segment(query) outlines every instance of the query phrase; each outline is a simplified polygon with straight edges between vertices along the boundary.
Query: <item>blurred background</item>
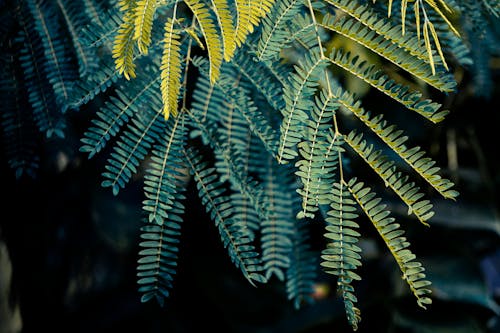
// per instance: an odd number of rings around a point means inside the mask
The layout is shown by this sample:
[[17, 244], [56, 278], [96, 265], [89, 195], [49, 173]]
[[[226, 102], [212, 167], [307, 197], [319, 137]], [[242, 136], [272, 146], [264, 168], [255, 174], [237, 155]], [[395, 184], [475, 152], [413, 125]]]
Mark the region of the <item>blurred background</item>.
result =
[[[90, 160], [79, 151], [81, 138], [101, 103], [98, 99], [76, 112], [68, 111], [64, 139], [53, 136], [38, 146], [39, 165], [36, 175], [17, 178], [7, 162], [7, 150], [2, 144], [0, 239], [0, 333], [63, 332], [118, 332], [124, 330], [144, 333], [209, 331], [255, 333], [277, 332], [298, 333], [327, 332], [353, 332], [346, 320], [342, 301], [335, 295], [335, 279], [320, 272], [313, 296], [316, 302], [296, 310], [287, 299], [284, 284], [276, 280], [253, 288], [231, 262], [215, 228], [192, 186], [188, 189], [184, 230], [181, 238], [179, 266], [171, 295], [163, 308], [154, 302], [141, 304], [136, 282], [136, 269], [143, 194], [141, 171], [117, 197], [99, 185], [107, 154], [101, 154]], [[488, 75], [485, 79], [479, 71], [457, 70], [455, 75], [459, 84], [459, 94], [442, 97], [441, 101], [451, 112], [443, 123], [432, 125], [379, 103], [379, 96], [351, 78], [344, 80], [363, 97], [363, 104], [372, 110], [385, 112], [411, 135], [413, 144], [423, 146], [440, 165], [444, 174], [456, 183], [460, 195], [455, 203], [433, 197], [435, 214], [428, 229], [413, 220], [406, 221], [405, 226], [414, 251], [427, 268], [428, 278], [432, 281], [433, 303], [427, 310], [419, 308], [403, 282], [394, 260], [372, 230], [365, 229], [361, 241], [364, 258], [360, 273], [363, 278], [356, 286], [362, 318], [358, 332], [473, 333], [500, 333], [500, 154], [498, 137], [500, 120], [500, 53], [497, 49], [487, 60]], [[313, 250], [321, 251], [322, 226], [313, 226]], [[404, 221], [407, 211], [398, 202], [386, 197], [392, 210]]]

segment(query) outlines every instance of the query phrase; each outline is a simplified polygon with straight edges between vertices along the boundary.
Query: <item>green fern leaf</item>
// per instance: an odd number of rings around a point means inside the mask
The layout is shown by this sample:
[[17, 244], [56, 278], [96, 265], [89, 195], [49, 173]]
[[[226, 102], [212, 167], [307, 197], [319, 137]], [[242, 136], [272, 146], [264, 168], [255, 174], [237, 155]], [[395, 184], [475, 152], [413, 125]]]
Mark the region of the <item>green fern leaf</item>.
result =
[[[421, 100], [421, 92], [409, 91], [408, 87], [395, 82], [379, 70], [375, 69], [374, 65], [368, 66], [365, 61], [362, 61], [356, 56], [352, 58], [350, 52], [344, 52], [340, 50], [333, 49], [328, 59], [332, 63], [342, 68], [366, 82], [372, 86], [405, 106], [410, 110], [416, 112], [435, 123], [443, 120], [448, 111], [438, 111], [441, 105], [428, 100]], [[446, 89], [453, 87], [457, 84], [453, 81], [453, 83], [449, 82]]]
[[323, 259], [321, 265], [327, 274], [332, 274], [338, 277], [337, 286], [338, 290], [341, 294], [344, 302], [347, 318], [354, 330], [357, 330], [358, 324], [361, 319], [360, 314], [360, 310], [354, 306], [357, 301], [352, 284], [353, 280], [360, 280], [361, 278], [354, 270], [361, 266], [360, 255], [361, 250], [356, 244], [358, 243], [360, 234], [356, 231], [359, 227], [355, 220], [358, 216], [355, 206], [356, 202], [353, 199], [346, 185], [342, 183], [335, 183], [332, 189], [332, 199], [331, 208], [326, 219], [327, 223], [325, 237], [328, 241], [327, 247], [322, 252], [321, 258]]
[[400, 229], [400, 225], [396, 223], [394, 218], [390, 216], [390, 212], [386, 209], [386, 205], [380, 203], [381, 199], [376, 197], [375, 193], [371, 192], [370, 188], [364, 186], [364, 182], [357, 182], [355, 178], [348, 184], [350, 192], [363, 211], [375, 227], [391, 252], [403, 274], [403, 278], [408, 284], [412, 292], [417, 299], [418, 305], [425, 309], [427, 305], [433, 302], [428, 296], [431, 292], [429, 288], [431, 282], [427, 281], [424, 273], [425, 269], [420, 262], [415, 260], [416, 257], [408, 248], [410, 244], [404, 236], [403, 238], [404, 231]]
[[363, 139], [363, 135], [353, 131], [344, 137], [345, 141], [380, 177], [384, 181], [386, 186], [390, 187], [401, 199], [408, 207], [408, 215], [413, 213], [423, 224], [428, 225], [427, 220], [431, 218], [435, 213], [431, 211], [432, 205], [429, 200], [420, 200], [424, 196], [414, 182], [408, 182], [409, 177], [397, 171], [393, 161], [382, 155], [380, 150], [374, 151], [374, 146], [368, 143]]
[[295, 146], [303, 139], [303, 128], [306, 123], [308, 118], [307, 113], [313, 106], [312, 96], [315, 92], [316, 88], [319, 84], [318, 79], [318, 73], [320, 73], [325, 69], [327, 64], [325, 60], [320, 57], [317, 48], [309, 51], [303, 60], [295, 67], [296, 73], [291, 74], [290, 79], [290, 84], [284, 87], [283, 91], [283, 95], [286, 105], [282, 111], [283, 119], [280, 128], [281, 133], [278, 154], [278, 163], [285, 163], [298, 155]]
[[191, 148], [185, 155], [190, 171], [194, 178], [203, 204], [219, 231], [223, 245], [228, 251], [231, 259], [235, 266], [241, 270], [245, 278], [254, 286], [256, 281], [262, 283], [267, 282], [261, 273], [262, 267], [254, 246], [250, 244], [251, 240], [251, 233], [231, 218], [232, 212], [232, 207], [230, 204], [230, 200], [224, 192], [222, 184], [217, 181], [218, 177], [215, 169], [208, 167], [206, 162], [202, 162], [200, 154]]
[[280, 52], [283, 48], [283, 43], [289, 35], [287, 30], [285, 28], [287, 23], [295, 17], [300, 11], [303, 2], [296, 0], [278, 0], [269, 15], [265, 16], [262, 22], [262, 31], [257, 46], [256, 56], [259, 61], [264, 61], [273, 60]]

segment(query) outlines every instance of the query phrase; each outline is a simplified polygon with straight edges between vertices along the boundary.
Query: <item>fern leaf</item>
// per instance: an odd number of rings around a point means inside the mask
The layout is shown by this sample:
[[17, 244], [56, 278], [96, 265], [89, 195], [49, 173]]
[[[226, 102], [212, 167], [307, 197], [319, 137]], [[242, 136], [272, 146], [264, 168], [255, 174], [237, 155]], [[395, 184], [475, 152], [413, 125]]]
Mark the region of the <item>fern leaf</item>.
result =
[[237, 16], [237, 20], [235, 32], [236, 36], [236, 44], [238, 48], [244, 43], [246, 39], [249, 34], [253, 33], [255, 27], [259, 25], [259, 20], [270, 12], [275, 0], [235, 0], [236, 12]]
[[323, 259], [321, 265], [327, 274], [332, 274], [338, 277], [337, 286], [338, 290], [341, 294], [344, 302], [347, 318], [354, 330], [356, 330], [361, 319], [359, 309], [354, 306], [357, 301], [352, 284], [353, 280], [360, 280], [361, 278], [354, 270], [361, 266], [360, 255], [361, 249], [356, 245], [360, 234], [356, 231], [359, 227], [355, 220], [358, 216], [354, 205], [356, 204], [346, 186], [342, 183], [335, 183], [332, 189], [332, 199], [331, 208], [326, 219], [326, 232], [324, 235], [328, 242], [326, 248], [322, 252], [321, 258]]
[[352, 97], [348, 92], [340, 93], [339, 100], [342, 105], [354, 113], [356, 117], [364, 123], [368, 127], [401, 158], [439, 193], [445, 198], [452, 199], [458, 196], [458, 192], [451, 189], [454, 185], [452, 182], [438, 175], [439, 167], [436, 167], [436, 162], [429, 157], [425, 157], [425, 153], [418, 147], [407, 148], [405, 144], [407, 138], [402, 130], [398, 130], [396, 126], [389, 124], [384, 120], [382, 115], [371, 117], [370, 113], [366, 111], [361, 107], [359, 102], [355, 103]]
[[[10, 167], [15, 173], [16, 178], [19, 179], [26, 175], [32, 178], [35, 178], [40, 162], [40, 157], [37, 151], [37, 145], [39, 141], [39, 131], [34, 122], [31, 112], [31, 107], [28, 102], [27, 90], [22, 77], [16, 69], [19, 68], [19, 61], [12, 52], [6, 52], [1, 56], [5, 58], [4, 66], [0, 72], [0, 97], [3, 102], [0, 106], [1, 124], [4, 148], [4, 155]], [[9, 51], [13, 48], [13, 43], [9, 40], [8, 45]]]
[[47, 79], [51, 84], [56, 97], [56, 102], [59, 108], [63, 113], [67, 108], [67, 102], [72, 91], [72, 83], [77, 79], [78, 75], [77, 69], [73, 65], [73, 59], [65, 43], [65, 39], [62, 33], [62, 29], [58, 22], [54, 17], [56, 15], [54, 7], [49, 3], [42, 1], [28, 0], [26, 3], [32, 15], [34, 24], [43, 44], [43, 49], [45, 57], [45, 70]]
[[54, 91], [49, 83], [47, 83], [46, 68], [48, 65], [44, 56], [44, 45], [40, 37], [37, 33], [37, 30], [27, 11], [21, 10], [20, 17], [21, 30], [18, 42], [22, 44], [19, 53], [20, 64], [24, 74], [24, 80], [26, 83], [26, 89], [28, 93], [28, 99], [32, 109], [34, 121], [41, 133], [44, 133], [47, 138], [54, 136], [64, 138], [65, 121], [57, 104]]
[[314, 286], [317, 276], [317, 264], [316, 253], [311, 249], [310, 242], [310, 233], [308, 229], [308, 222], [304, 220], [296, 220], [293, 224], [292, 249], [290, 252], [290, 264], [286, 274], [286, 289], [289, 300], [293, 300], [294, 306], [298, 310], [303, 304], [310, 304], [314, 301], [312, 297]]
[[[314, 212], [318, 210], [318, 206], [319, 202], [324, 200], [325, 195], [329, 197], [329, 192], [332, 184], [320, 184], [334, 172], [334, 168], [337, 163], [336, 152], [339, 148], [337, 143], [328, 144], [327, 134], [331, 131], [333, 115], [337, 107], [336, 103], [328, 93], [323, 90], [315, 99], [315, 103], [311, 114], [311, 118], [306, 129], [306, 139], [298, 145], [301, 158], [295, 165], [297, 168], [296, 175], [300, 177], [303, 186], [298, 191], [302, 198], [302, 210], [298, 213], [298, 218], [314, 218]], [[321, 193], [322, 188], [329, 187], [325, 193]], [[337, 137], [334, 135], [333, 141], [337, 141]]]
[[[364, 61], [360, 61], [357, 56], [351, 57], [350, 51], [345, 53], [340, 50], [334, 49], [329, 57], [329, 61], [342, 68], [361, 79], [398, 102], [402, 104], [410, 110], [414, 111], [435, 123], [443, 120], [448, 111], [438, 111], [441, 105], [429, 100], [421, 100], [421, 92], [409, 91], [408, 87], [395, 82], [379, 70], [376, 70], [374, 65], [368, 66]], [[456, 86], [454, 82], [449, 81], [446, 89]]]
[[[403, 49], [394, 44], [389, 40], [385, 39], [383, 35], [377, 35], [376, 33], [352, 18], [344, 17], [334, 23], [331, 17], [328, 15], [324, 17], [323, 22], [320, 26], [326, 29], [334, 31], [347, 37], [362, 45], [398, 66], [418, 78], [429, 83], [435, 80], [435, 73], [434, 66], [430, 69], [428, 63], [410, 55]], [[437, 76], [445, 81], [454, 81], [451, 75], [440, 70]]]
[[148, 53], [148, 48], [151, 42], [151, 31], [153, 26], [153, 22], [157, 4], [157, 0], [138, 0], [136, 3], [134, 13], [134, 34], [133, 39], [137, 41], [138, 48], [139, 52], [146, 54]]
[[278, 154], [278, 159], [279, 163], [284, 163], [298, 155], [295, 146], [302, 140], [303, 136], [302, 130], [308, 118], [307, 113], [313, 106], [312, 96], [315, 92], [316, 88], [319, 84], [317, 78], [319, 73], [326, 68], [326, 61], [320, 57], [317, 49], [312, 49], [305, 57], [295, 68], [296, 72], [291, 75], [289, 80], [290, 84], [284, 87], [283, 94], [286, 105], [282, 111], [283, 119], [280, 128], [281, 133]]
[[256, 211], [263, 220], [267, 219], [267, 208], [263, 199], [262, 194], [261, 185], [255, 180], [248, 176], [237, 162], [230, 150], [224, 148], [221, 144], [220, 139], [214, 131], [215, 125], [210, 123], [207, 124], [201, 123], [197, 116], [188, 110], [186, 110], [193, 124], [200, 132], [204, 143], [211, 146], [216, 156], [226, 164], [226, 167], [229, 171], [229, 179], [232, 185], [236, 187], [241, 193], [247, 197], [254, 207]]
[[232, 212], [232, 208], [230, 204], [230, 200], [225, 193], [221, 183], [217, 181], [217, 175], [215, 169], [208, 167], [206, 162], [202, 162], [201, 155], [191, 148], [185, 155], [189, 169], [194, 178], [202, 202], [218, 230], [224, 247], [227, 248], [230, 257], [235, 266], [240, 269], [245, 278], [253, 285], [257, 282], [263, 283], [266, 281], [264, 277], [261, 273], [262, 267], [254, 246], [250, 244], [251, 241], [250, 232], [231, 218]]
[[168, 119], [170, 114], [177, 116], [177, 103], [181, 85], [181, 71], [182, 69], [180, 48], [181, 42], [180, 32], [176, 29], [174, 29], [174, 19], [168, 19], [165, 25], [164, 48], [161, 63], [161, 86], [162, 98], [164, 105], [163, 112], [165, 119]]
[[166, 299], [171, 294], [169, 290], [173, 288], [173, 277], [176, 273], [178, 254], [179, 251], [178, 246], [180, 235], [180, 222], [182, 221], [180, 217], [184, 212], [184, 206], [178, 203], [178, 207], [172, 208], [169, 213], [169, 217], [163, 225], [149, 224], [144, 225], [141, 229], [141, 238], [143, 241], [138, 245], [142, 248], [139, 253], [140, 258], [138, 261], [137, 271], [139, 290], [142, 294], [141, 301], [146, 302], [154, 297], [162, 307]]
[[413, 213], [423, 225], [428, 225], [427, 220], [431, 218], [435, 213], [431, 211], [432, 205], [429, 200], [420, 200], [424, 196], [414, 182], [408, 182], [409, 177], [397, 171], [393, 160], [389, 160], [386, 156], [382, 155], [380, 150], [374, 151], [373, 145], [369, 144], [363, 139], [363, 135], [353, 131], [344, 137], [345, 141], [383, 180], [386, 186], [390, 187], [401, 199], [408, 207], [408, 215]]
[[263, 182], [263, 188], [266, 194], [266, 199], [269, 212], [268, 219], [261, 222], [261, 235], [262, 259], [264, 266], [266, 279], [268, 280], [274, 275], [281, 281], [285, 281], [285, 275], [287, 270], [290, 266], [290, 253], [293, 244], [292, 242], [294, 223], [293, 215], [292, 196], [293, 192], [284, 190], [291, 187], [291, 179], [287, 169], [279, 168], [275, 159], [268, 155], [267, 162], [266, 173], [262, 174]]
[[420, 262], [415, 260], [416, 256], [409, 250], [410, 243], [403, 237], [404, 231], [400, 229], [400, 225], [396, 223], [394, 218], [390, 216], [390, 212], [386, 209], [386, 205], [380, 203], [381, 199], [376, 197], [375, 193], [372, 192], [370, 188], [364, 186], [364, 182], [358, 182], [354, 178], [348, 185], [351, 193], [355, 200], [372, 223], [388, 247], [403, 274], [402, 278], [407, 282], [412, 292], [417, 299], [418, 305], [425, 309], [427, 305], [433, 302], [428, 296], [431, 292], [429, 288], [430, 282], [426, 280], [425, 269]]
[[92, 120], [93, 125], [85, 132], [81, 141], [84, 144], [80, 147], [80, 151], [89, 154], [89, 159], [102, 150], [110, 139], [118, 134], [121, 127], [125, 124], [137, 113], [147, 100], [156, 99], [156, 91], [159, 86], [159, 77], [155, 77], [149, 81], [145, 81], [143, 86], [138, 90], [132, 90], [122, 87], [116, 90], [117, 97], [112, 96], [105, 103], [101, 111], [97, 112], [97, 119]]
[[223, 55], [225, 61], [230, 61], [233, 56], [236, 49], [236, 33], [232, 15], [229, 6], [228, 0], [211, 0], [212, 4], [213, 11], [217, 19], [218, 25], [221, 31], [221, 34], [224, 52]]
[[207, 6], [202, 2], [198, 0], [185, 0], [185, 2], [194, 14], [200, 26], [201, 33], [204, 36], [207, 47], [208, 55], [210, 63], [210, 80], [212, 84], [216, 81], [219, 75], [223, 57], [223, 48], [216, 29], [216, 25], [211, 15]]
[[183, 115], [167, 123], [166, 130], [152, 150], [151, 163], [147, 170], [144, 182], [144, 190], [146, 199], [143, 202], [143, 209], [148, 215], [148, 223], [162, 224], [164, 219], [168, 217], [168, 211], [176, 206], [178, 182], [177, 178], [187, 176], [182, 173], [185, 168], [183, 168], [183, 153], [185, 142], [187, 138], [187, 131], [184, 124], [184, 117]]
[[274, 59], [277, 54], [283, 49], [283, 43], [289, 35], [285, 28], [287, 23], [295, 17], [300, 11], [303, 2], [296, 0], [278, 0], [274, 6], [270, 14], [264, 17], [262, 21], [262, 31], [257, 46], [256, 56], [259, 61], [266, 61]]
[[135, 26], [133, 15], [131, 11], [127, 11], [124, 16], [114, 40], [112, 53], [115, 60], [115, 65], [120, 74], [123, 74], [126, 79], [129, 80], [136, 77], [134, 59], [134, 48], [135, 44], [133, 39]]
[[116, 144], [105, 167], [106, 171], [102, 173], [105, 180], [100, 184], [104, 187], [111, 187], [114, 195], [117, 195], [120, 189], [124, 187], [136, 172], [140, 162], [144, 159], [155, 142], [160, 138], [165, 126], [165, 121], [160, 116], [161, 103], [158, 95], [155, 100], [150, 100], [151, 107], [139, 113], [128, 123], [127, 128], [122, 134]]

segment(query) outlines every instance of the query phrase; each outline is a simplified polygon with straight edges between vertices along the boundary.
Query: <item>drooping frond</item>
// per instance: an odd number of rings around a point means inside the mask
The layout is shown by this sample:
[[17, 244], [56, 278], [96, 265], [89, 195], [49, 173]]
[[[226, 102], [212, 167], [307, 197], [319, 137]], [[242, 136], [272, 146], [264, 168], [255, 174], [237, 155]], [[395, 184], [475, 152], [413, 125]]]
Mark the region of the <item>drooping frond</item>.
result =
[[36, 29], [36, 26], [26, 10], [22, 10], [19, 16], [20, 19], [21, 29], [18, 40], [21, 46], [19, 53], [20, 64], [24, 74], [24, 80], [26, 83], [26, 89], [28, 93], [28, 99], [32, 109], [34, 121], [40, 132], [45, 134], [49, 138], [53, 136], [64, 138], [65, 121], [57, 104], [55, 93], [46, 75], [48, 65], [44, 56], [43, 43]]
[[[301, 159], [294, 165], [298, 168], [295, 173], [301, 180], [303, 187], [297, 190], [302, 199], [302, 210], [298, 213], [298, 218], [314, 218], [314, 212], [318, 210], [318, 204], [323, 199], [323, 195], [328, 195], [332, 184], [322, 184], [322, 177], [329, 177], [326, 172], [332, 173], [337, 162], [336, 155], [332, 160], [332, 147], [338, 147], [338, 144], [328, 145], [327, 136], [333, 126], [332, 121], [337, 105], [330, 95], [324, 89], [316, 97], [311, 114], [311, 118], [308, 122], [306, 129], [305, 140], [298, 144]], [[325, 193], [321, 193], [325, 187], [329, 187]], [[338, 140], [335, 137], [333, 141]]]
[[300, 11], [303, 2], [296, 0], [277, 0], [270, 14], [264, 17], [262, 21], [262, 31], [257, 45], [256, 56], [259, 61], [264, 61], [275, 60], [283, 48], [283, 44], [289, 35], [288, 31], [286, 29], [287, 23], [295, 17]]
[[353, 131], [344, 137], [345, 141], [379, 176], [384, 182], [386, 186], [391, 188], [408, 207], [408, 215], [413, 213], [423, 224], [428, 225], [427, 221], [434, 215], [430, 201], [422, 198], [424, 194], [418, 191], [421, 189], [413, 182], [409, 182], [409, 177], [404, 175], [396, 169], [393, 161], [382, 154], [381, 150], [374, 150], [373, 144], [370, 144], [364, 139], [362, 134]]
[[37, 151], [38, 140], [40, 136], [39, 131], [33, 120], [26, 90], [23, 80], [16, 69], [19, 68], [19, 59], [17, 59], [9, 52], [5, 52], [2, 56], [4, 65], [0, 73], [0, 98], [3, 102], [0, 105], [2, 136], [2, 141], [4, 145], [4, 155], [10, 167], [14, 172], [17, 179], [26, 175], [33, 178], [35, 177], [40, 163], [40, 157]]
[[[416, 112], [435, 123], [441, 121], [448, 112], [446, 111], [439, 111], [440, 104], [427, 100], [421, 100], [422, 93], [410, 90], [407, 86], [397, 83], [373, 65], [368, 65], [365, 61], [361, 61], [357, 56], [352, 57], [350, 52], [344, 52], [340, 50], [333, 49], [328, 59], [333, 63], [358, 77], [372, 86], [405, 106], [410, 110]], [[440, 85], [445, 84], [440, 88], [450, 92], [455, 86], [455, 81], [442, 81], [437, 79], [433, 80]]]
[[278, 143], [278, 136], [275, 130], [271, 128], [268, 122], [262, 114], [262, 111], [255, 107], [250, 97], [246, 95], [246, 91], [242, 91], [234, 86], [234, 72], [231, 66], [223, 64], [220, 79], [211, 87], [207, 86], [209, 73], [205, 59], [197, 57], [192, 62], [199, 70], [201, 74], [198, 79], [197, 88], [194, 93], [193, 100], [197, 110], [201, 111], [199, 114], [203, 120], [206, 116], [209, 109], [210, 111], [212, 120], [217, 122], [218, 114], [224, 111], [225, 104], [226, 102], [234, 106], [240, 114], [247, 122], [250, 129], [254, 135], [260, 139], [268, 151], [274, 155], [276, 154]]
[[151, 34], [155, 12], [156, 12], [157, 0], [138, 0], [135, 7], [134, 12], [134, 34], [133, 39], [137, 41], [138, 48], [139, 52], [146, 54], [148, 53], [148, 48], [151, 42]]
[[135, 42], [134, 39], [135, 22], [132, 10], [128, 10], [128, 6], [127, 6], [123, 15], [122, 21], [113, 42], [113, 48], [112, 53], [115, 60], [115, 65], [119, 72], [119, 74], [123, 74], [126, 79], [129, 80], [136, 77], [134, 59]]
[[356, 330], [361, 319], [359, 309], [354, 306], [357, 301], [352, 284], [354, 280], [361, 280], [360, 276], [354, 272], [362, 263], [360, 254], [361, 250], [357, 244], [358, 243], [360, 234], [355, 230], [360, 227], [355, 221], [358, 217], [355, 206], [355, 202], [345, 183], [335, 183], [332, 189], [332, 201], [326, 220], [326, 232], [324, 235], [328, 242], [326, 247], [322, 252], [321, 258], [324, 260], [320, 263], [326, 273], [337, 276], [337, 288], [343, 299], [345, 307], [347, 318], [351, 326]]
[[403, 238], [404, 231], [400, 229], [400, 225], [396, 223], [394, 218], [390, 216], [390, 212], [386, 209], [386, 205], [381, 203], [381, 199], [376, 197], [376, 195], [369, 187], [365, 187], [363, 182], [358, 182], [354, 179], [348, 184], [349, 190], [356, 201], [366, 215], [375, 227], [391, 252], [403, 274], [402, 279], [406, 281], [417, 300], [418, 305], [424, 308], [433, 301], [427, 296], [432, 292], [429, 288], [430, 282], [426, 280], [425, 269], [420, 262], [416, 261], [416, 257], [409, 249], [410, 244], [404, 236]]
[[283, 95], [286, 105], [281, 111], [283, 118], [280, 128], [281, 133], [278, 154], [278, 159], [279, 163], [285, 163], [289, 160], [297, 156], [296, 145], [303, 139], [303, 129], [306, 124], [308, 117], [308, 111], [312, 108], [314, 104], [312, 96], [315, 92], [318, 85], [318, 74], [326, 68], [327, 62], [320, 57], [317, 49], [312, 49], [295, 68], [296, 72], [290, 75], [289, 84], [283, 88]]
[[262, 283], [266, 282], [265, 277], [261, 274], [262, 266], [254, 247], [251, 243], [251, 232], [243, 226], [235, 219], [231, 218], [233, 211], [229, 198], [222, 185], [218, 180], [218, 176], [215, 169], [209, 167], [206, 162], [202, 161], [200, 154], [193, 149], [189, 149], [185, 156], [188, 166], [196, 184], [200, 198], [202, 202], [218, 230], [224, 247], [227, 249], [232, 262], [239, 268], [246, 279], [253, 285], [257, 282]]
[[183, 160], [183, 153], [187, 136], [187, 130], [185, 124], [185, 116], [182, 115], [172, 120], [168, 121], [164, 133], [159, 139], [158, 143], [152, 148], [151, 162], [144, 177], [144, 191], [146, 199], [143, 202], [143, 209], [148, 215], [148, 222], [158, 224], [162, 224], [164, 219], [168, 218], [169, 210], [176, 206], [179, 183], [178, 178], [185, 178]]
[[317, 276], [317, 254], [311, 248], [310, 237], [309, 222], [305, 220], [295, 220], [293, 224], [292, 245], [292, 249], [289, 255], [291, 261], [286, 273], [286, 288], [288, 299], [294, 301], [294, 306], [297, 310], [303, 305], [313, 303], [312, 295]]
[[277, 162], [272, 156], [267, 155], [266, 163], [262, 171], [266, 171], [261, 176], [263, 179], [263, 190], [265, 191], [268, 210], [269, 210], [268, 219], [261, 222], [261, 226], [260, 230], [261, 236], [262, 260], [264, 265], [265, 275], [268, 280], [274, 275], [281, 281], [285, 280], [286, 272], [290, 265], [290, 253], [293, 245], [292, 241], [295, 221], [293, 214], [294, 207], [292, 205], [296, 201], [292, 200], [294, 194], [291, 184], [292, 179], [289, 174], [290, 170], [286, 168], [279, 168]]
[[216, 27], [216, 23], [209, 11], [209, 9], [201, 0], [185, 0], [185, 2], [191, 10], [199, 23], [199, 27], [204, 38], [207, 48], [210, 65], [210, 80], [212, 84], [216, 81], [219, 76], [220, 71], [220, 67], [222, 63], [224, 51]]
[[261, 18], [265, 16], [270, 12], [275, 0], [235, 0], [237, 19], [235, 31], [236, 37], [236, 44], [238, 48], [244, 43], [247, 38], [249, 34], [253, 33], [254, 27], [258, 26]]
[[199, 130], [204, 143], [209, 145], [213, 150], [215, 155], [225, 164], [225, 168], [227, 168], [231, 184], [251, 202], [257, 213], [263, 220], [267, 219], [267, 210], [263, 196], [260, 183], [248, 175], [239, 163], [232, 153], [232, 151], [224, 147], [218, 134], [215, 130], [216, 126], [212, 123], [207, 122], [202, 123], [198, 117], [187, 109], [186, 111], [192, 121], [193, 126], [198, 130]]
[[231, 63], [237, 70], [240, 73], [250, 82], [252, 87], [258, 91], [274, 109], [279, 110], [284, 107], [284, 102], [282, 94], [282, 87], [279, 81], [275, 80], [268, 67], [266, 67], [260, 62], [252, 61], [249, 50], [246, 48], [241, 48], [240, 52], [234, 57]]
[[379, 115], [371, 117], [370, 113], [364, 110], [359, 103], [353, 103], [353, 98], [347, 93], [343, 93], [340, 99], [341, 103], [354, 113], [358, 119], [362, 121], [367, 126], [402, 159], [438, 192], [445, 198], [450, 199], [454, 199], [459, 193], [451, 189], [454, 185], [450, 180], [443, 178], [438, 174], [440, 168], [436, 166], [436, 162], [430, 158], [425, 156], [425, 152], [419, 147], [413, 147], [409, 148], [404, 144], [408, 139], [402, 130], [398, 130], [396, 126], [389, 123], [383, 119], [383, 115]]
[[67, 103], [72, 90], [72, 83], [78, 78], [78, 71], [73, 64], [73, 58], [66, 45], [62, 29], [58, 20], [54, 18], [56, 14], [55, 9], [51, 4], [45, 1], [26, 0], [26, 4], [33, 18], [33, 22], [36, 30], [40, 37], [42, 44], [45, 57], [44, 68], [46, 77], [52, 86], [58, 107], [63, 113], [67, 108]]
[[174, 28], [174, 18], [169, 18], [165, 24], [165, 28], [163, 52], [161, 63], [161, 88], [163, 104], [164, 104], [163, 112], [165, 119], [168, 119], [170, 114], [177, 116], [177, 102], [181, 87], [181, 73], [182, 69], [181, 56], [181, 40], [180, 31]]
[[118, 139], [116, 143], [105, 167], [106, 171], [102, 174], [105, 179], [102, 183], [102, 187], [110, 187], [115, 195], [126, 185], [131, 178], [138, 170], [139, 165], [146, 156], [153, 145], [163, 135], [165, 124], [163, 117], [161, 117], [161, 100], [159, 95], [156, 90], [155, 93], [150, 94], [151, 98], [146, 105], [141, 106], [135, 116], [128, 121], [127, 127]]
[[101, 110], [97, 112], [97, 118], [92, 120], [93, 125], [85, 132], [81, 141], [83, 144], [80, 149], [81, 152], [88, 153], [90, 159], [99, 152], [106, 146], [107, 142], [119, 132], [121, 127], [125, 124], [146, 105], [146, 102], [157, 98], [157, 90], [159, 86], [159, 77], [154, 77], [144, 81], [143, 85], [138, 84], [134, 87], [139, 87], [141, 88], [132, 90], [122, 87], [116, 90], [116, 96], [111, 96], [105, 103]]
[[224, 52], [223, 55], [225, 61], [230, 61], [233, 56], [236, 49], [236, 36], [235, 25], [232, 14], [230, 10], [229, 4], [228, 0], [211, 0], [212, 6], [213, 11], [217, 19], [218, 25], [221, 32], [223, 47]]
[[[413, 56], [403, 49], [398, 47], [398, 45], [387, 39], [382, 35], [378, 35], [372, 30], [358, 21], [349, 17], [343, 17], [339, 20], [335, 20], [327, 14], [320, 25], [325, 28], [345, 36], [362, 45], [398, 66], [414, 76], [427, 82], [434, 80], [435, 73], [430, 68], [428, 63], [421, 59]], [[437, 76], [451, 76], [443, 71], [438, 71]], [[452, 82], [452, 79], [447, 80]]]
[[146, 223], [141, 229], [142, 233], [141, 237], [144, 241], [139, 244], [142, 249], [139, 253], [138, 278], [139, 292], [143, 293], [141, 300], [145, 302], [155, 297], [162, 306], [165, 298], [169, 296], [169, 291], [172, 287], [173, 276], [176, 272], [178, 247], [182, 218], [185, 208], [181, 201], [185, 199], [184, 193], [187, 185], [187, 170], [184, 159], [184, 142], [187, 136], [187, 132], [184, 123], [184, 114], [174, 120], [169, 122], [162, 137], [152, 150], [151, 162], [147, 170], [144, 183], [144, 192], [146, 198], [143, 202], [143, 209], [148, 215]]

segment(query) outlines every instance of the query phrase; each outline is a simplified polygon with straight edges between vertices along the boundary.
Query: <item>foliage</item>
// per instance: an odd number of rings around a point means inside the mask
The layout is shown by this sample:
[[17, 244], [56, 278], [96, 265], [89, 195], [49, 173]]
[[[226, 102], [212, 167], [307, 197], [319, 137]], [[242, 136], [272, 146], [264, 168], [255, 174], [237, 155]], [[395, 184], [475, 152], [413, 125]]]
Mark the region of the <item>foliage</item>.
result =
[[[99, 98], [106, 100], [81, 139], [81, 151], [90, 158], [109, 148], [102, 184], [116, 195], [144, 168], [143, 224], [138, 265], [138, 282], [143, 301], [155, 298], [162, 305], [173, 287], [186, 204], [185, 195], [189, 182], [195, 183], [200, 200], [213, 221], [231, 261], [252, 285], [267, 283], [274, 277], [286, 283], [286, 292], [297, 308], [312, 301], [311, 295], [319, 267], [336, 278], [338, 291], [344, 301], [346, 316], [353, 329], [357, 329], [361, 316], [354, 290], [362, 276], [356, 272], [362, 265], [360, 223], [369, 222], [389, 249], [419, 307], [430, 305], [432, 289], [423, 265], [412, 251], [402, 226], [375, 188], [377, 183], [384, 184], [413, 218], [428, 226], [432, 222], [433, 206], [428, 189], [452, 201], [459, 195], [452, 182], [443, 176], [437, 163], [421, 147], [410, 145], [411, 137], [381, 113], [366, 110], [362, 99], [349, 90], [336, 74], [339, 70], [371, 86], [383, 104], [400, 105], [401, 112], [411, 111], [435, 124], [444, 120], [449, 111], [433, 99], [440, 92], [453, 95], [458, 87], [451, 69], [472, 62], [461, 50], [475, 50], [456, 36], [459, 30], [478, 32], [498, 47], [496, 32], [471, 14], [458, 24], [450, 14], [473, 5], [482, 7], [478, 13], [493, 21], [499, 16], [494, 2], [483, 1], [480, 5], [467, 1], [414, 1], [413, 14], [407, 12], [408, 1], [370, 2], [346, 0], [304, 1], [196, 1], [119, 0], [116, 4], [90, 0], [83, 2], [20, 0], [15, 4], [16, 21], [8, 27], [12, 37], [1, 42], [9, 47], [2, 76], [2, 93], [17, 96], [4, 106], [4, 136], [10, 137], [10, 132], [36, 129], [47, 136], [64, 137], [64, 114]], [[37, 165], [30, 144], [21, 139], [10, 147], [10, 160], [18, 175], [33, 172]], [[349, 51], [332, 46], [329, 41], [341, 35], [361, 46], [378, 61], [369, 61]], [[307, 244], [311, 224], [323, 224], [324, 233], [322, 254], [312, 252]], [[350, 167], [359, 161], [379, 180], [365, 175], [365, 170]], [[476, 56], [471, 56], [478, 73], [483, 68]], [[456, 42], [455, 46], [438, 42], [447, 38]], [[22, 118], [23, 128], [17, 129], [12, 124]], [[392, 12], [400, 4], [400, 16]], [[386, 70], [389, 64], [399, 70]], [[70, 40], [71, 50], [63, 46]]]

